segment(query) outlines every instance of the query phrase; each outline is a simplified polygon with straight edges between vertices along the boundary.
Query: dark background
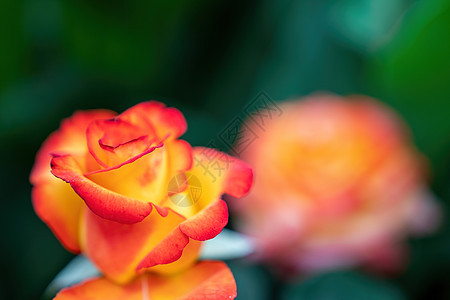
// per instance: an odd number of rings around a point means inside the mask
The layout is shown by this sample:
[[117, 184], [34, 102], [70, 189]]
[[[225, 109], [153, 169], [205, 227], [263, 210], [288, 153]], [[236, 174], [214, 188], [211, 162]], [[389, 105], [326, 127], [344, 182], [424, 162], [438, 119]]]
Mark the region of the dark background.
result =
[[[341, 1], [307, 0], [217, 1], [195, 0], [152, 1], [144, 0], [0, 0], [0, 83], [1, 195], [0, 299], [39, 299], [46, 286], [71, 258], [32, 210], [28, 178], [36, 151], [49, 133], [58, 128], [60, 121], [78, 109], [107, 108], [120, 112], [141, 101], [155, 99], [180, 109], [186, 116], [190, 128], [184, 138], [194, 145], [205, 145], [262, 90], [276, 100], [304, 95], [321, 89], [341, 94], [363, 93], [381, 99], [396, 109], [410, 125], [416, 145], [431, 161], [430, 185], [445, 207], [450, 199], [450, 6], [449, 0], [345, 0]], [[411, 240], [410, 264], [402, 274], [384, 278], [358, 270], [329, 273], [299, 282], [281, 283], [265, 268], [238, 261], [229, 262], [237, 279], [240, 299], [267, 299], [274, 296], [290, 298], [301, 295], [307, 299], [450, 299], [450, 227], [445, 220], [441, 230], [430, 237]]]

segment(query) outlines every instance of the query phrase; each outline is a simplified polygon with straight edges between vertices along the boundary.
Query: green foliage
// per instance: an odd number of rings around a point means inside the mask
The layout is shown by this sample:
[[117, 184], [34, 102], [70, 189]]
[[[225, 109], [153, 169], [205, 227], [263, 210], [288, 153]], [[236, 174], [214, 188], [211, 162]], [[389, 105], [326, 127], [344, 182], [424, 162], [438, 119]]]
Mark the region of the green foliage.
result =
[[10, 85], [19, 80], [26, 73], [27, 49], [26, 45], [24, 27], [21, 21], [24, 11], [24, 1], [18, 0], [5, 0], [0, 2], [0, 91]]
[[[60, 121], [77, 109], [104, 108], [121, 111], [143, 100], [156, 99], [177, 107], [185, 114], [190, 128], [184, 137], [194, 145], [207, 145], [233, 117], [242, 114], [243, 107], [263, 89], [275, 100], [301, 96], [321, 89], [341, 94], [362, 93], [377, 97], [394, 107], [409, 125], [418, 148], [430, 159], [433, 177], [431, 182], [435, 193], [446, 203], [450, 200], [450, 151], [450, 0], [287, 0], [215, 1], [193, 0], [155, 1], [1, 0], [0, 5], [0, 117], [2, 205], [0, 212], [1, 239], [0, 260], [0, 299], [36, 299], [70, 257], [32, 210], [28, 178], [36, 151], [49, 133], [57, 128]], [[280, 294], [285, 298], [326, 299], [403, 299], [403, 294], [416, 300], [450, 296], [447, 274], [450, 270], [450, 224], [445, 222], [441, 231], [432, 237], [410, 241], [411, 259], [404, 273], [384, 281], [354, 272], [343, 272], [324, 274], [286, 288], [263, 268], [236, 261], [229, 262], [238, 284], [239, 299], [267, 299]]]
[[450, 39], [450, 2], [446, 0], [432, 0], [428, 1], [419, 1], [405, 16], [392, 40], [375, 53], [371, 70], [373, 81], [371, 82], [375, 94], [380, 96], [402, 113], [410, 125], [418, 146], [431, 160], [434, 171], [438, 178], [440, 184], [444, 184], [441, 180], [447, 169], [443, 162], [449, 162], [448, 150], [450, 146], [450, 104], [449, 100], [450, 90]]
[[358, 300], [362, 299], [367, 300], [398, 300], [407, 299], [395, 287], [388, 283], [354, 272], [333, 272], [310, 278], [296, 285], [292, 285], [286, 288], [282, 294], [281, 299], [297, 299], [320, 300]]
[[273, 279], [270, 275], [267, 270], [260, 266], [256, 266], [242, 260], [235, 260], [227, 263], [233, 274], [237, 285], [238, 295], [236, 299], [255, 300], [268, 300], [273, 298], [273, 294], [274, 286]]

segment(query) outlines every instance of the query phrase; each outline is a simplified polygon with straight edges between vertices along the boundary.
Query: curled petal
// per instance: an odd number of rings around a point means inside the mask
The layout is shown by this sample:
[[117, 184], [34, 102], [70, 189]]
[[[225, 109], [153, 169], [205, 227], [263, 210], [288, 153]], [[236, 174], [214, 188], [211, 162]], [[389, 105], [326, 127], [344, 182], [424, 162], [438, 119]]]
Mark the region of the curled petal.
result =
[[169, 139], [175, 139], [183, 134], [187, 130], [187, 125], [183, 115], [180, 111], [174, 108], [167, 107], [162, 103], [154, 101], [148, 101], [136, 105], [123, 112], [120, 116], [121, 119], [126, 120], [133, 124], [141, 124], [139, 125], [147, 124], [148, 127], [155, 129], [157, 135], [161, 140], [169, 136]]
[[159, 243], [150, 252], [139, 264], [137, 267], [138, 270], [144, 268], [149, 268], [157, 265], [164, 264], [168, 264], [174, 262], [179, 259], [182, 255], [184, 249], [189, 242], [189, 238], [181, 232], [179, 228], [176, 228]]
[[[145, 262], [141, 262], [138, 266], [136, 270], [139, 275], [149, 270], [154, 273], [165, 275], [171, 275], [177, 273], [190, 267], [198, 260], [199, 252], [202, 245], [202, 242], [189, 239], [189, 242], [182, 251], [181, 255], [176, 261], [166, 259], [162, 256], [159, 257], [163, 259], [159, 261], [153, 260], [153, 267], [149, 268], [145, 266]], [[162, 246], [158, 248], [163, 249]], [[173, 257], [179, 257], [174, 255]], [[169, 263], [163, 263], [167, 261]]]
[[71, 185], [73, 189], [85, 202], [92, 211], [98, 215], [106, 219], [122, 223], [134, 223], [142, 221], [152, 210], [152, 204], [134, 199], [111, 191], [95, 183], [83, 175], [82, 170], [72, 156], [68, 155], [64, 156], [54, 156], [51, 163], [52, 169], [52, 173], [57, 177], [65, 181]]
[[31, 173], [30, 179], [31, 183], [35, 185], [42, 181], [45, 181], [54, 177], [50, 174], [50, 162], [52, 158], [51, 153], [67, 154], [70, 153], [77, 156], [84, 156], [88, 150], [86, 146], [86, 129], [92, 120], [110, 118], [116, 114], [114, 112], [106, 110], [94, 110], [92, 111], [79, 111], [74, 113], [70, 118], [64, 119], [61, 123], [60, 129], [51, 134], [43, 144], [36, 156], [36, 162]]
[[[82, 249], [86, 254], [108, 278], [120, 283], [127, 282], [135, 276], [138, 264], [162, 241], [176, 229], [179, 224], [184, 221], [183, 217], [168, 209], [166, 216], [160, 215], [156, 209], [141, 222], [133, 224], [124, 224], [104, 219], [98, 216], [88, 209], [85, 209], [82, 224]], [[182, 241], [176, 245], [181, 247], [180, 252], [186, 245]]]
[[226, 204], [222, 199], [217, 199], [203, 210], [199, 212], [199, 213], [180, 224], [180, 230], [185, 234], [191, 238], [195, 240], [203, 241], [214, 238], [215, 236], [219, 234], [226, 225], [228, 221], [228, 209]]
[[55, 300], [66, 300], [85, 299], [94, 300], [107, 299], [111, 300], [134, 299], [170, 300], [175, 299], [234, 299], [237, 293], [236, 283], [232, 274], [228, 267], [223, 262], [215, 261], [205, 261], [199, 263], [187, 270], [174, 276], [160, 276], [152, 274], [145, 274], [126, 285], [117, 285], [105, 278], [96, 278], [72, 287], [64, 289], [56, 296]]
[[201, 242], [193, 240], [188, 237], [177, 227], [168, 235], [154, 248], [147, 255], [139, 264], [136, 269], [140, 274], [150, 268], [154, 272], [162, 274], [170, 274], [189, 267], [191, 265], [197, 260], [199, 249], [200, 251]]
[[120, 165], [113, 167], [85, 174], [85, 176], [97, 184], [110, 191], [144, 202], [151, 202], [154, 204], [160, 204], [167, 196], [167, 166], [170, 162], [167, 159], [167, 151], [165, 146], [161, 144], [151, 148], [138, 156]]
[[119, 118], [113, 118], [106, 120], [96, 120], [90, 124], [86, 131], [87, 145], [90, 153], [100, 165], [106, 168], [118, 165], [148, 150], [152, 144], [158, 141], [155, 137], [153, 132], [149, 129], [145, 130], [138, 126], [129, 123]]
[[[204, 241], [213, 238], [219, 234], [228, 222], [228, 211], [226, 203], [222, 199], [218, 199], [194, 216], [184, 221], [173, 231], [162, 240], [140, 263], [137, 268], [138, 270], [153, 267], [157, 265], [165, 265], [173, 263], [183, 256], [188, 256], [187, 252], [191, 251], [188, 247], [190, 246], [199, 245], [198, 241]], [[195, 248], [192, 254], [196, 255], [198, 248]], [[186, 257], [185, 260], [192, 261]]]

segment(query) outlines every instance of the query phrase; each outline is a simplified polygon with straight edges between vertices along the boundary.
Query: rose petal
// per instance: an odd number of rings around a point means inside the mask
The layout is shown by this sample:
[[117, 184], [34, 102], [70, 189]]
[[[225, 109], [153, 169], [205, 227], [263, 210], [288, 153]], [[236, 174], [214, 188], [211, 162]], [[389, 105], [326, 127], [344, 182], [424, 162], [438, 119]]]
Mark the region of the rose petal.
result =
[[146, 124], [150, 127], [154, 128], [159, 139], [164, 139], [169, 136], [169, 140], [174, 139], [182, 135], [187, 130], [187, 125], [183, 115], [180, 111], [174, 108], [167, 107], [162, 103], [154, 101], [149, 101], [140, 103], [130, 108], [121, 114], [120, 119], [127, 120], [133, 124]]
[[[180, 297], [180, 300], [195, 299], [234, 299], [237, 295], [237, 287], [232, 273], [225, 263], [217, 261], [204, 261], [197, 264], [197, 266], [193, 268], [192, 272], [187, 271], [183, 277], [185, 280], [189, 279], [191, 280], [190, 285], [195, 287], [195, 289], [191, 290], [189, 294]], [[207, 281], [203, 280], [208, 277]], [[200, 285], [199, 282], [203, 282]]]
[[140, 201], [133, 198], [127, 197], [111, 191], [95, 183], [83, 175], [82, 171], [77, 163], [71, 155], [64, 156], [55, 156], [52, 160], [52, 173], [57, 177], [69, 183], [73, 189], [85, 202], [92, 211], [98, 215], [106, 219], [122, 223], [126, 223], [130, 224], [142, 221], [152, 210], [152, 204]]
[[152, 272], [162, 274], [172, 274], [188, 268], [197, 260], [200, 249], [202, 243], [188, 238], [184, 233], [182, 233], [178, 227], [168, 235], [154, 248], [148, 254], [139, 264], [135, 270], [140, 274], [146, 271], [150, 268]]
[[[164, 265], [172, 263], [176, 261], [183, 255], [188, 255], [184, 252], [190, 251], [186, 247], [189, 242], [189, 246], [197, 241], [204, 241], [213, 238], [220, 233], [228, 221], [228, 211], [226, 203], [222, 199], [218, 199], [194, 216], [182, 222], [179, 227], [164, 238], [140, 263], [137, 268], [139, 270], [145, 268], [149, 268], [158, 265]], [[193, 254], [197, 255], [199, 248], [195, 248]]]
[[157, 147], [152, 148], [138, 156], [135, 160], [131, 160], [117, 166], [85, 174], [85, 176], [97, 184], [110, 191], [144, 202], [150, 202], [158, 205], [167, 197], [168, 175], [168, 164], [170, 163], [167, 158], [168, 152], [165, 145], [157, 145]]
[[162, 216], [155, 210], [141, 222], [133, 224], [123, 224], [103, 219], [92, 212], [86, 208], [82, 225], [82, 249], [86, 254], [99, 268], [106, 276], [120, 283], [127, 282], [135, 276], [135, 270], [139, 263], [168, 235], [185, 219], [183, 217], [169, 210], [165, 217]]
[[50, 153], [68, 154], [69, 153], [79, 156], [83, 156], [88, 150], [86, 146], [86, 129], [92, 120], [110, 118], [116, 114], [114, 112], [106, 110], [93, 110], [91, 111], [80, 111], [76, 112], [69, 118], [63, 120], [59, 129], [50, 135], [43, 144], [36, 156], [36, 162], [31, 173], [30, 180], [34, 185], [42, 181], [54, 178], [53, 177], [50, 172], [50, 162], [52, 158]]
[[224, 153], [210, 148], [196, 147], [193, 149], [194, 165], [190, 171], [201, 183], [201, 188], [202, 192], [199, 201], [201, 206], [204, 207], [219, 197], [221, 194], [226, 193], [235, 197], [241, 197], [248, 193], [252, 184], [253, 178], [252, 170], [247, 164], [240, 160], [230, 156]]
[[189, 143], [183, 140], [174, 140], [166, 143], [167, 149], [168, 147], [169, 173], [172, 177], [183, 171], [185, 171], [191, 168], [193, 160], [192, 155], [192, 148]]
[[179, 194], [171, 195], [165, 205], [186, 217], [189, 218], [202, 210], [220, 197], [224, 192], [235, 197], [241, 197], [247, 193], [251, 186], [253, 178], [252, 170], [248, 165], [241, 161], [226, 154], [211, 148], [195, 147], [193, 150], [193, 165], [191, 169], [185, 173], [188, 180], [188, 186], [186, 190]]
[[180, 258], [184, 249], [189, 242], [189, 238], [181, 232], [178, 227], [165, 237], [156, 247], [152, 249], [146, 257], [141, 261], [137, 267], [138, 270], [143, 268], [147, 268], [162, 264], [168, 264], [174, 262]]
[[226, 225], [228, 221], [228, 209], [226, 204], [222, 199], [218, 199], [194, 216], [183, 222], [180, 226], [180, 230], [185, 234], [191, 238], [196, 240], [203, 241], [213, 238], [221, 232]]
[[37, 214], [49, 227], [64, 247], [68, 250], [74, 253], [80, 253], [79, 239], [79, 223], [81, 210], [84, 204], [81, 198], [71, 189], [70, 185], [54, 177], [46, 183], [42, 183], [32, 189], [32, 194], [33, 206]]
[[114, 300], [131, 299], [150, 299], [155, 300], [162, 299], [166, 300], [175, 299], [234, 299], [237, 294], [236, 284], [233, 275], [225, 263], [217, 261], [205, 261], [197, 264], [184, 272], [174, 276], [164, 277], [156, 275], [150, 274], [143, 275], [127, 285], [123, 286], [115, 284], [105, 278], [96, 278], [72, 287], [64, 289], [56, 296], [55, 300], [64, 300], [87, 299], [91, 300], [104, 299]]
[[80, 249], [78, 241], [79, 231], [79, 222], [81, 207], [84, 205], [79, 196], [72, 190], [68, 184], [63, 182], [56, 178], [51, 174], [50, 162], [52, 158], [51, 153], [74, 153], [80, 160], [85, 159], [87, 151], [85, 139], [85, 132], [88, 125], [91, 121], [100, 118], [111, 118], [116, 113], [106, 110], [96, 110], [92, 111], [76, 112], [69, 118], [62, 121], [60, 129], [51, 134], [43, 144], [36, 157], [36, 161], [30, 176], [30, 180], [34, 186], [32, 192], [32, 199], [34, 208], [39, 217], [47, 224], [60, 241], [69, 251], [77, 253]]
[[101, 120], [96, 120], [90, 124], [86, 131], [87, 145], [90, 153], [100, 165], [106, 168], [116, 166], [146, 151], [152, 144], [160, 142], [155, 138], [153, 130], [145, 129], [127, 122], [118, 117], [113, 119]]

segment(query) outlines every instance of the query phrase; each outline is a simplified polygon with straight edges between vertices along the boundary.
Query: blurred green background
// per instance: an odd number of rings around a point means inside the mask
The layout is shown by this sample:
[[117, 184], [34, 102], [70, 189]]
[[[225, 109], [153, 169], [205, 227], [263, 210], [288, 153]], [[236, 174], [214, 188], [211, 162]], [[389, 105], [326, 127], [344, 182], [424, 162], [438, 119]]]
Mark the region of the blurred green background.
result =
[[[417, 147], [430, 158], [431, 170], [430, 184], [447, 211], [450, 192], [450, 0], [344, 0], [340, 1], [308, 0], [215, 1], [195, 0], [152, 1], [144, 0], [1, 0], [0, 5], [0, 118], [2, 199], [1, 204], [0, 299], [39, 299], [46, 286], [71, 258], [33, 212], [28, 179], [36, 151], [49, 133], [58, 128], [60, 120], [78, 109], [108, 108], [119, 112], [143, 100], [156, 99], [178, 108], [185, 114], [190, 128], [184, 138], [194, 145], [206, 145], [262, 89], [276, 101], [325, 89], [340, 94], [363, 93], [381, 99], [396, 109], [410, 125]], [[410, 262], [404, 273], [387, 278], [379, 278], [356, 269], [320, 275], [301, 282], [282, 283], [261, 266], [251, 266], [242, 261], [229, 261], [238, 283], [239, 299], [291, 299], [297, 297], [304, 299], [450, 299], [450, 226], [446, 220], [440, 231], [430, 237], [410, 240]]]

